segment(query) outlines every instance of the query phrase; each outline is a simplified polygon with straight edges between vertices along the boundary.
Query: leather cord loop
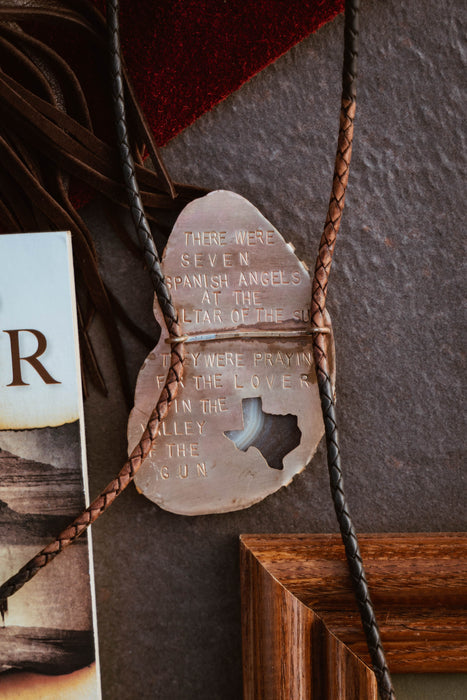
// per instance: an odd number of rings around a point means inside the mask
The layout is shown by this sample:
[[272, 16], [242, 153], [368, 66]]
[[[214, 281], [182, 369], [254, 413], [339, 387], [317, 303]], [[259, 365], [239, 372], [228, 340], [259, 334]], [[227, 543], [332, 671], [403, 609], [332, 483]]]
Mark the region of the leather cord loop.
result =
[[[325, 429], [331, 492], [371, 658], [382, 700], [394, 700], [394, 693], [369, 592], [357, 538], [345, 496], [333, 395], [327, 360], [327, 338], [324, 332], [327, 290], [334, 249], [343, 211], [351, 157], [356, 94], [358, 23], [359, 0], [345, 0], [345, 19], [344, 57], [340, 127], [331, 195], [323, 233], [320, 242], [312, 288], [313, 349]], [[165, 417], [176, 394], [183, 373], [184, 345], [176, 311], [165, 283], [138, 186], [139, 167], [134, 162], [129, 142], [125, 109], [125, 77], [121, 62], [118, 20], [118, 0], [109, 0], [107, 21], [110, 51], [110, 63], [117, 135], [125, 185], [135, 229], [171, 338], [171, 361], [166, 383], [140, 441], [119, 473], [85, 511], [0, 588], [0, 611], [3, 615], [7, 609], [7, 599], [85, 531], [109, 506], [131, 481], [152, 448], [161, 422]], [[67, 134], [76, 156], [65, 161], [70, 171], [77, 167], [92, 175], [98, 171], [100, 179], [108, 177], [105, 146], [89, 151], [82, 127], [74, 125]], [[29, 102], [43, 128], [38, 132], [47, 148], [54, 148], [58, 138], [57, 125], [66, 123], [68, 117], [58, 110], [54, 112], [39, 96]], [[100, 35], [93, 23], [93, 14], [87, 5], [89, 16], [81, 15], [73, 10], [56, 8], [39, 9], [41, 18], [63, 19], [80, 27], [96, 38]], [[6, 97], [9, 109], [6, 114], [15, 119], [28, 97], [0, 72], [0, 94]], [[7, 140], [0, 139], [0, 154], [17, 165], [18, 178], [29, 183], [32, 178], [22, 159]], [[32, 199], [46, 217], [56, 210], [56, 204], [47, 199], [40, 182], [32, 182]], [[150, 151], [167, 197], [173, 199], [177, 193], [155, 149], [151, 146]], [[0, 200], [0, 212], [4, 212], [11, 223], [24, 215], [18, 206], [9, 208]], [[7, 13], [9, 19], [20, 19], [32, 13], [28, 7], [6, 12], [0, 8], [0, 21]], [[148, 130], [141, 113], [136, 110], [139, 129], [148, 137]], [[100, 294], [94, 291], [96, 308], [103, 303]], [[127, 88], [131, 104], [136, 105], [131, 89]], [[81, 255], [88, 254], [81, 236]], [[103, 289], [105, 304], [110, 304]], [[6, 45], [11, 54], [15, 51]], [[2, 42], [8, 44], [8, 36]], [[82, 318], [83, 328], [87, 322]]]

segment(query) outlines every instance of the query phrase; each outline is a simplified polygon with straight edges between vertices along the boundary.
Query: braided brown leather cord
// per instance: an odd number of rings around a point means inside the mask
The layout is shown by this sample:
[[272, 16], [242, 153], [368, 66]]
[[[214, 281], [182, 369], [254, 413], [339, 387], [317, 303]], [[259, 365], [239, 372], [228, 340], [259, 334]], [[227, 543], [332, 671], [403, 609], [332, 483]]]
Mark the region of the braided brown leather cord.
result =
[[[344, 545], [349, 568], [380, 696], [384, 700], [396, 700], [371, 600], [357, 537], [346, 500], [341, 465], [334, 399], [327, 361], [327, 334], [317, 332], [313, 337], [313, 349], [326, 437], [328, 467], [332, 497]], [[325, 310], [328, 284], [334, 249], [343, 211], [351, 157], [356, 103], [356, 81], [358, 26], [358, 0], [346, 0], [345, 38], [342, 97], [339, 134], [332, 188], [327, 216], [319, 247], [312, 287], [312, 303], [311, 308], [312, 324], [319, 328], [325, 325]]]
[[3, 615], [7, 609], [7, 599], [17, 591], [68, 546], [74, 542], [113, 502], [128, 485], [151, 450], [158, 433], [158, 427], [167, 414], [171, 404], [176, 395], [183, 368], [184, 350], [183, 343], [174, 346], [171, 359], [171, 364], [166, 382], [156, 406], [151, 415], [143, 435], [139, 443], [134, 449], [129, 458], [118, 474], [84, 512], [79, 515], [76, 519], [59, 534], [55, 540], [44, 548], [33, 558], [29, 561], [13, 576], [0, 587], [0, 611]]

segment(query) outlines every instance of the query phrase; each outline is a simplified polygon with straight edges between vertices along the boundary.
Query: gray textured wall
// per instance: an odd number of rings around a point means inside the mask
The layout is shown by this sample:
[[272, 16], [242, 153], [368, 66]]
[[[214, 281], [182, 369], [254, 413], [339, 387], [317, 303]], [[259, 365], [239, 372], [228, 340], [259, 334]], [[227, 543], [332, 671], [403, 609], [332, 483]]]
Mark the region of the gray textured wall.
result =
[[[360, 69], [355, 149], [345, 216], [330, 284], [329, 305], [335, 331], [338, 368], [338, 411], [348, 496], [359, 531], [394, 531], [461, 530], [466, 527], [460, 483], [463, 428], [460, 408], [462, 363], [461, 266], [465, 164], [463, 153], [465, 103], [461, 92], [465, 71], [461, 0], [411, 0], [366, 0], [362, 3]], [[336, 527], [328, 490], [323, 446], [308, 467], [290, 486], [248, 510], [227, 515], [186, 518], [163, 512], [130, 488], [94, 528], [97, 596], [104, 697], [108, 700], [139, 698], [235, 700], [241, 697], [241, 675], [238, 570], [238, 534], [245, 532], [334, 531]], [[285, 55], [170, 143], [163, 152], [173, 177], [212, 188], [230, 188], [249, 198], [297, 248], [299, 255], [313, 265], [329, 196], [338, 120], [343, 21], [340, 17]], [[92, 395], [85, 405], [92, 493], [110, 479], [125, 457], [126, 408], [116, 387], [107, 399]], [[153, 329], [150, 283], [144, 272], [116, 244], [96, 207], [86, 212], [96, 234], [109, 283], [140, 323]], [[434, 681], [427, 680], [424, 690], [416, 690], [406, 681], [402, 698], [441, 697]], [[146, 352], [128, 338], [133, 380]], [[109, 385], [118, 386], [111, 362], [105, 367]], [[460, 686], [455, 684], [442, 697], [461, 697]], [[137, 285], [124, 282], [126, 269], [138, 277]]]

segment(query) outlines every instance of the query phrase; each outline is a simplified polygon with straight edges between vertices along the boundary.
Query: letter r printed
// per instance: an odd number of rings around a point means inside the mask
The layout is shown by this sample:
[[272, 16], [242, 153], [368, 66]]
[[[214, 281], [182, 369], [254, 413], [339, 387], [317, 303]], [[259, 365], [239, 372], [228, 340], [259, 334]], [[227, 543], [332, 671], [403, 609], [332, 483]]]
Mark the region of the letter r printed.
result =
[[[62, 383], [53, 378], [38, 359], [45, 351], [47, 347], [47, 341], [43, 333], [34, 329], [16, 329], [3, 331], [8, 334], [10, 338], [12, 369], [12, 382], [6, 386], [27, 386], [28, 382], [23, 381], [21, 370], [21, 361], [27, 361], [39, 375], [46, 384], [58, 384]], [[37, 340], [37, 350], [29, 356], [21, 357], [19, 343], [19, 333], [30, 333], [34, 335]]]

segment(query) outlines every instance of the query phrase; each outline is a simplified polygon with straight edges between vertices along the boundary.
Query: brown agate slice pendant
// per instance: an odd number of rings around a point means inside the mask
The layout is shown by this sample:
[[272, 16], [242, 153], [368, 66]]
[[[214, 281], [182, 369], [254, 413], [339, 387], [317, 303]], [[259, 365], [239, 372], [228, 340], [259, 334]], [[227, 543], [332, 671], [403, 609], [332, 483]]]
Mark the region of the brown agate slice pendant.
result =
[[[294, 254], [294, 249], [249, 201], [230, 191], [216, 191], [189, 204], [179, 216], [166, 247], [161, 265], [186, 337], [186, 357], [183, 381], [153, 450], [134, 479], [138, 490], [166, 510], [187, 515], [228, 512], [248, 507], [285, 485], [308, 464], [324, 431], [312, 354], [310, 324], [311, 279], [305, 266]], [[163, 331], [156, 347], [146, 359], [137, 379], [134, 407], [130, 415], [128, 433], [130, 453], [139, 440], [166, 380], [170, 354], [168, 332], [156, 301], [153, 311]], [[332, 340], [329, 335], [329, 363], [334, 366]]]

